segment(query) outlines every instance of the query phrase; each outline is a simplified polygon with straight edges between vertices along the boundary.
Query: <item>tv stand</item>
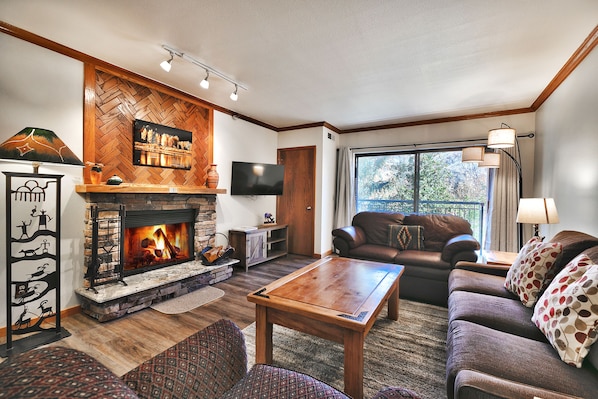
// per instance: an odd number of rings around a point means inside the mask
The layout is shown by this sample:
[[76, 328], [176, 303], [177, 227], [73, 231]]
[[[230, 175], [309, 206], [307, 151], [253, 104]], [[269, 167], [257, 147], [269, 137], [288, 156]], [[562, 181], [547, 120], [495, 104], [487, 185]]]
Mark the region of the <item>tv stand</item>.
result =
[[266, 224], [258, 226], [255, 230], [246, 231], [234, 230], [229, 230], [229, 244], [236, 249], [232, 257], [240, 261], [239, 265], [245, 267], [246, 273], [249, 267], [280, 257], [287, 255], [288, 251], [288, 225], [284, 224]]

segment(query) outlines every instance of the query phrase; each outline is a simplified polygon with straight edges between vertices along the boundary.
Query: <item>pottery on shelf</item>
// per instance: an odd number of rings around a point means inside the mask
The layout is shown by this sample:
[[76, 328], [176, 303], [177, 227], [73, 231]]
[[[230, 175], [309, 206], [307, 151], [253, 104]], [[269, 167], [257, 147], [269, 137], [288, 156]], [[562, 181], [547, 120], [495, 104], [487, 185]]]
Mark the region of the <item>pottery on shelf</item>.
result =
[[108, 185], [119, 185], [124, 182], [123, 181], [122, 178], [116, 175], [114, 175], [108, 179], [107, 182]]
[[206, 184], [208, 188], [217, 188], [217, 187], [219, 180], [219, 175], [217, 171], [217, 164], [211, 164], [207, 174], [207, 177]]

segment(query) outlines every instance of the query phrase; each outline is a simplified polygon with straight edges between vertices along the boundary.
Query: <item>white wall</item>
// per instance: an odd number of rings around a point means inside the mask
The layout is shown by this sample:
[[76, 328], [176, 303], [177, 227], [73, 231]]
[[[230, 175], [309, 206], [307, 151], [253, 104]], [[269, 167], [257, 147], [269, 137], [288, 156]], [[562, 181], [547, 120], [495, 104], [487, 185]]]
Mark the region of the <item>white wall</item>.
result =
[[[217, 165], [220, 178], [218, 188], [223, 188], [227, 190], [227, 194], [217, 194], [217, 221], [216, 228], [218, 233], [222, 233], [228, 236], [229, 229], [240, 226], [255, 226], [264, 223], [264, 213], [269, 212], [276, 216], [276, 196], [248, 196], [230, 195], [232, 161], [277, 163], [277, 132], [247, 122], [240, 119], [235, 119], [229, 115], [216, 111], [214, 111], [214, 161]], [[224, 237], [217, 235], [217, 243], [221, 245], [225, 243]]]
[[535, 196], [554, 197], [560, 219], [559, 224], [541, 226], [542, 234], [550, 237], [562, 230], [575, 230], [598, 236], [598, 81], [597, 77], [598, 65], [598, 49], [595, 48], [539, 109], [536, 114], [536, 123], [538, 134], [536, 149], [536, 164], [537, 174], [534, 189]]
[[[83, 105], [83, 63], [4, 34], [0, 34], [0, 46], [3, 55], [0, 59], [0, 138], [0, 143], [27, 127], [39, 127], [54, 131], [80, 159], [82, 159]], [[85, 202], [81, 196], [75, 192], [74, 186], [82, 182], [82, 169], [78, 167], [64, 167], [45, 164], [40, 167], [40, 173], [49, 174], [63, 174], [62, 182], [61, 275], [61, 304], [63, 309], [75, 306], [79, 303], [72, 288], [82, 286], [83, 276], [83, 238]], [[0, 265], [0, 291], [5, 292], [6, 282], [6, 264], [5, 259], [6, 249], [5, 180], [4, 175], [0, 175], [0, 246]], [[0, 161], [0, 171], [22, 172], [31, 173], [32, 167], [8, 161]], [[0, 326], [5, 326], [6, 295], [0, 295]]]

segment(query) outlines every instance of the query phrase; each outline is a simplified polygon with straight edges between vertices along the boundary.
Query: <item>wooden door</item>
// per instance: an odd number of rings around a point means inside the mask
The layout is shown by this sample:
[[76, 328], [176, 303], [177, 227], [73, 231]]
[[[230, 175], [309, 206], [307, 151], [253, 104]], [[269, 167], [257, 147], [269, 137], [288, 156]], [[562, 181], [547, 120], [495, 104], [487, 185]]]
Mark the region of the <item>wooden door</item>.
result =
[[288, 252], [301, 255], [314, 256], [315, 189], [316, 172], [315, 155], [316, 149], [314, 145], [307, 147], [278, 149], [278, 163], [285, 165], [284, 184], [283, 194], [277, 197], [277, 222], [283, 224], [288, 224]]

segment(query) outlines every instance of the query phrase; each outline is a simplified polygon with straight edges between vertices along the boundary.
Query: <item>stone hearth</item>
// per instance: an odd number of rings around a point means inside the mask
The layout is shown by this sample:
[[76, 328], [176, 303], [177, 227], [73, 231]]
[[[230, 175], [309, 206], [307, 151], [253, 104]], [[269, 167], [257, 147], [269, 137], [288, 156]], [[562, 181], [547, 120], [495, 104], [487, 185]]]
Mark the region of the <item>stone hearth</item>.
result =
[[80, 298], [82, 311], [101, 322], [112, 320], [133, 312], [149, 307], [154, 303], [173, 298], [186, 294], [207, 285], [211, 285], [229, 278], [233, 271], [233, 264], [239, 261], [234, 260], [217, 266], [203, 266], [200, 261], [193, 261], [149, 271], [141, 274], [132, 275], [124, 278], [126, 286], [119, 282], [96, 286], [97, 293], [90, 289], [84, 287], [75, 289]]

